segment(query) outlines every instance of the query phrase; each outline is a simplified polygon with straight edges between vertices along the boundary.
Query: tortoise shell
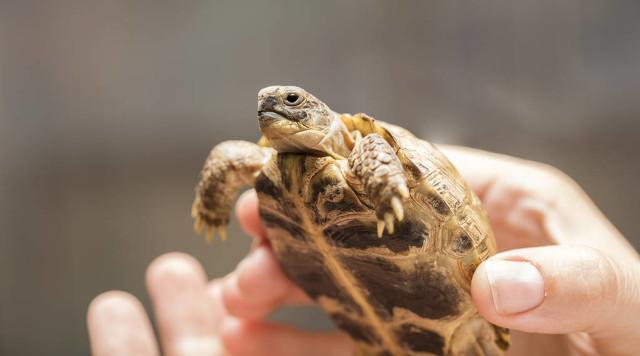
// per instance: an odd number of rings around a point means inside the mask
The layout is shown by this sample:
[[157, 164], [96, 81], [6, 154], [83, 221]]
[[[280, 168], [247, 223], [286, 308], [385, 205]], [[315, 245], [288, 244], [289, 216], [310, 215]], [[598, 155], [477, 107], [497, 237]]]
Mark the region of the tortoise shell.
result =
[[[405, 204], [405, 218], [397, 224], [393, 234], [386, 232], [380, 238], [376, 234], [376, 213], [363, 202], [367, 198], [352, 189], [347, 182], [339, 161], [331, 157], [305, 154], [277, 153], [267, 163], [255, 182], [260, 204], [260, 216], [267, 229], [272, 247], [286, 274], [327, 312], [338, 327], [349, 334], [363, 353], [379, 355], [421, 354], [500, 354], [508, 342], [506, 330], [495, 327], [479, 317], [470, 297], [470, 280], [477, 265], [496, 251], [492, 232], [480, 202], [450, 162], [431, 144], [417, 138], [404, 129], [378, 121], [393, 137], [395, 142], [404, 153], [404, 169], [409, 172], [411, 197]], [[492, 343], [478, 344], [478, 352], [463, 341], [471, 334], [488, 334]], [[413, 188], [422, 180], [427, 180], [434, 189], [428, 196]]]

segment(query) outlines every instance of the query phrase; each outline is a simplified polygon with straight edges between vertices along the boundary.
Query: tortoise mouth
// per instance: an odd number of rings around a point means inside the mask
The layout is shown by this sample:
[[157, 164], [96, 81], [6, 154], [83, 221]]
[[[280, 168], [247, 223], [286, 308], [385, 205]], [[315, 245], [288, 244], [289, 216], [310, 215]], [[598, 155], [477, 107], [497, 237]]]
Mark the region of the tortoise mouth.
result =
[[305, 131], [307, 128], [299, 122], [289, 119], [281, 113], [273, 111], [258, 111], [258, 121], [261, 132], [271, 141], [284, 139], [285, 141], [289, 141], [293, 139], [292, 136], [302, 131]]
[[258, 113], [258, 119], [260, 128], [264, 133], [268, 133], [264, 130], [276, 132], [282, 135], [291, 134], [309, 129], [311, 129], [301, 122], [290, 118], [279, 112], [271, 110], [260, 110]]
[[279, 112], [268, 110], [259, 110], [258, 113], [258, 120], [261, 130], [269, 129], [272, 130], [281, 130], [290, 131], [295, 128], [299, 128], [296, 122], [287, 118], [286, 116]]
[[279, 113], [272, 111], [258, 111], [258, 120], [260, 128], [263, 132], [267, 130], [271, 131], [275, 129], [281, 129], [283, 125], [286, 126], [289, 120], [286, 119], [286, 117]]
[[273, 111], [258, 111], [258, 118], [261, 120], [271, 121], [282, 120], [287, 120], [289, 119], [280, 113]]

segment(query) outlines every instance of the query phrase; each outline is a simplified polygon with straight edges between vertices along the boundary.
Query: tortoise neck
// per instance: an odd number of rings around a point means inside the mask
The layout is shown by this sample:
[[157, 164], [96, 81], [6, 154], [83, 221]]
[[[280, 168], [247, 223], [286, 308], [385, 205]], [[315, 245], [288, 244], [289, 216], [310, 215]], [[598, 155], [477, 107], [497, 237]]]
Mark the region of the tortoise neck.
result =
[[341, 119], [341, 115], [334, 113], [334, 118], [331, 123], [324, 132], [325, 136], [321, 143], [321, 145], [326, 153], [337, 158], [346, 158], [351, 152], [355, 145], [355, 141], [348, 129]]

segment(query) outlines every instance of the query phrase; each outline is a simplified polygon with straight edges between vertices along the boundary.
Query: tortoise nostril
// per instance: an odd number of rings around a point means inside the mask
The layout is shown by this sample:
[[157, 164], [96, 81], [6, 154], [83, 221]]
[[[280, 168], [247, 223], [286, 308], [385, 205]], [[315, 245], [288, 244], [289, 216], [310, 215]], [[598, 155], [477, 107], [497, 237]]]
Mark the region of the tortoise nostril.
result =
[[277, 105], [277, 99], [273, 96], [267, 96], [262, 102], [262, 106], [261, 104], [260, 110], [268, 111], [272, 111], [274, 110], [276, 105]]

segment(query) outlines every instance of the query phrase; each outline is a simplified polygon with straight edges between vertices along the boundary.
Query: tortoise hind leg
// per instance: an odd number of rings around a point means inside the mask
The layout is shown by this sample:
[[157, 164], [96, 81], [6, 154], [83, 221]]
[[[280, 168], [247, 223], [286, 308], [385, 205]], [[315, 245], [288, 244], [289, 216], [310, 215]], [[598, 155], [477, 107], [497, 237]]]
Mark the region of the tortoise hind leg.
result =
[[509, 345], [509, 339], [508, 330], [495, 326], [478, 316], [478, 317], [459, 326], [455, 331], [452, 337], [449, 349], [448, 355], [453, 356], [502, 356]]
[[226, 227], [237, 191], [243, 186], [253, 184], [256, 176], [261, 170], [264, 165], [271, 157], [273, 149], [244, 141], [226, 141], [215, 146], [209, 155], [200, 174], [200, 180], [196, 188], [196, 196], [192, 206], [192, 216], [195, 220], [194, 229], [199, 233], [206, 224], [207, 231], [207, 241], [211, 240], [215, 231], [219, 233], [222, 239], [226, 239]]

